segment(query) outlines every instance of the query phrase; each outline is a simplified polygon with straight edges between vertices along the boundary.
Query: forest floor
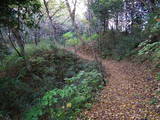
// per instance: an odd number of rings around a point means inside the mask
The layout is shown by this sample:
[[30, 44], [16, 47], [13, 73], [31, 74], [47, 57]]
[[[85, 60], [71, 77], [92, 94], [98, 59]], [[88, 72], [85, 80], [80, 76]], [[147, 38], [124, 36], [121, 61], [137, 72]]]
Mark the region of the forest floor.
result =
[[[98, 102], [94, 104], [91, 110], [88, 110], [84, 111], [84, 115], [88, 117], [89, 119], [90, 120], [160, 120], [160, 115], [159, 110], [155, 110], [155, 106], [151, 104], [151, 100], [154, 95], [154, 91], [155, 85], [154, 80], [154, 76], [151, 71], [148, 67], [144, 65], [140, 65], [126, 61], [105, 60], [101, 60], [106, 73], [110, 75], [105, 79], [109, 80], [109, 81], [102, 91], [98, 97]], [[88, 60], [93, 61], [94, 59], [92, 54], [85, 54], [85, 52], [77, 51], [77, 55], [82, 58]]]

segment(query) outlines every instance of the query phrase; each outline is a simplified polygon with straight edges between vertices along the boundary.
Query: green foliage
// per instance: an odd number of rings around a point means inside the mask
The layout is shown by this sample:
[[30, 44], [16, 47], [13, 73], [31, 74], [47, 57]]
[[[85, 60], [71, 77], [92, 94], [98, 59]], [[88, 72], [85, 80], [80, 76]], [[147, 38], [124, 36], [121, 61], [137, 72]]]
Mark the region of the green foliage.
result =
[[152, 98], [150, 102], [150, 104], [154, 105], [158, 103], [159, 102], [158, 98]]
[[65, 39], [69, 39], [74, 37], [75, 36], [73, 32], [68, 32], [63, 35], [63, 36]]
[[154, 61], [158, 61], [160, 58], [160, 49], [159, 45], [160, 47], [160, 42], [148, 43], [148, 41], [146, 41], [142, 42], [139, 46], [140, 50], [138, 51], [138, 55], [149, 59]]
[[[31, 72], [25, 67], [25, 63], [23, 58], [18, 56], [15, 52], [11, 55], [5, 57], [2, 65], [6, 64], [5, 65], [2, 70], [1, 66], [0, 89], [4, 92], [1, 92], [0, 97], [5, 99], [0, 99], [0, 104], [4, 104], [0, 108], [3, 111], [7, 114], [12, 117], [17, 116], [21, 119], [21, 115], [22, 113], [19, 115], [15, 115], [14, 111], [25, 111], [27, 109], [33, 108], [27, 117], [34, 117], [31, 119], [39, 119], [36, 117], [40, 115], [44, 116], [44, 114], [48, 116], [57, 115], [64, 116], [69, 114], [70, 118], [74, 117], [80, 110], [81, 104], [82, 101], [86, 101], [86, 96], [83, 96], [84, 91], [78, 96], [75, 95], [75, 99], [68, 98], [71, 91], [72, 90], [76, 89], [75, 94], [80, 90], [79, 86], [85, 90], [90, 88], [88, 87], [84, 88], [80, 85], [82, 80], [85, 81], [86, 79], [86, 86], [89, 84], [97, 88], [98, 86], [94, 86], [96, 81], [96, 76], [94, 81], [90, 80], [93, 76], [97, 74], [97, 73], [91, 70], [96, 69], [94, 64], [87, 61], [81, 60], [71, 53], [57, 48], [45, 42], [45, 43], [41, 42], [37, 47], [34, 45], [28, 44], [26, 48], [26, 52], [27, 54], [26, 59], [31, 68]], [[60, 99], [58, 96], [58, 100], [57, 106], [54, 102], [54, 104], [59, 112], [55, 112], [52, 108], [48, 109], [53, 112], [49, 112], [46, 108], [48, 106], [47, 103], [42, 104], [41, 103], [39, 107], [35, 105], [39, 103], [39, 98], [42, 103], [42, 96], [47, 95], [46, 91], [51, 91], [55, 91], [56, 95], [60, 95]], [[67, 101], [66, 99], [63, 101], [65, 108], [69, 109], [70, 106], [75, 106], [74, 109], [69, 112], [62, 114], [62, 110], [56, 107], [63, 103], [58, 101], [64, 97], [67, 97]], [[41, 104], [44, 108], [42, 109]], [[58, 89], [59, 93], [57, 93]], [[76, 109], [76, 105], [78, 106]], [[84, 71], [86, 72], [79, 72]], [[75, 74], [80, 73], [77, 75]], [[76, 60], [76, 65], [75, 63]]]
[[[25, 48], [26, 52], [26, 58], [29, 59], [29, 58], [37, 53], [40, 53], [45, 51], [54, 50], [56, 49], [55, 45], [50, 41], [43, 40], [42, 42], [41, 40], [40, 44], [39, 42], [37, 46], [33, 44], [27, 44]], [[3, 59], [4, 60], [0, 62], [0, 65], [3, 67], [0, 67], [0, 71], [3, 71], [7, 69], [15, 66], [19, 66], [23, 64], [24, 60], [23, 57], [18, 56], [16, 52], [17, 51], [13, 51], [10, 55], [5, 55]], [[30, 60], [33, 61], [35, 60], [36, 63], [36, 61], [38, 62], [40, 58], [37, 57], [36, 59]], [[42, 57], [41, 59], [43, 59]]]
[[28, 101], [31, 100], [32, 94], [33, 96], [32, 92], [32, 88], [31, 88], [25, 83], [21, 81], [17, 78], [5, 77], [7, 78], [0, 78], [0, 91], [1, 89], [0, 98], [1, 98], [0, 101], [1, 107], [0, 105], [0, 110], [2, 110], [7, 114], [12, 114], [9, 111], [12, 109], [14, 109], [15, 112], [19, 111], [20, 109], [23, 110], [27, 107]]
[[54, 47], [55, 46], [54, 43], [48, 40], [43, 40], [39, 42], [37, 46], [33, 44], [27, 44], [25, 48], [27, 56], [31, 56], [38, 52], [44, 52], [42, 51], [52, 50]]
[[100, 43], [102, 55], [103, 58], [110, 57], [114, 58], [115, 59], [119, 60], [131, 54], [133, 49], [141, 42], [142, 38], [140, 38], [140, 35], [136, 34], [138, 35], [126, 35], [123, 33], [118, 32], [114, 31], [110, 31], [106, 32], [103, 36], [102, 34]]
[[63, 36], [66, 41], [66, 44], [70, 46], [74, 46], [79, 44], [80, 42], [80, 40], [74, 35], [76, 34], [72, 32], [68, 32], [63, 35]]
[[[66, 82], [69, 84], [62, 89], [56, 89], [46, 92], [45, 94], [40, 100], [39, 104], [36, 105], [26, 112], [25, 116], [25, 120], [37, 120], [42, 116], [45, 116], [46, 113], [50, 118], [54, 119], [63, 120], [75, 120], [77, 115], [81, 110], [80, 109], [84, 107], [90, 108], [88, 107], [92, 106], [88, 103], [87, 102], [92, 99], [93, 93], [94, 91], [95, 93], [98, 89], [99, 84], [100, 86], [101, 80], [101, 74], [98, 73], [98, 72], [94, 70], [90, 72], [86, 72], [82, 71], [74, 77], [70, 78], [66, 78]], [[85, 107], [84, 105], [85, 103]]]
[[[73, 46], [80, 45], [80, 43], [81, 43], [79, 39], [75, 37], [75, 34], [71, 32], [68, 32], [63, 35], [63, 36], [66, 40], [66, 44], [70, 46]], [[99, 35], [98, 34], [94, 34], [90, 36], [86, 35], [88, 34], [83, 34], [82, 37], [83, 40], [87, 42], [89, 42], [93, 40], [97, 40], [99, 37]]]
[[68, 45], [74, 46], [79, 44], [80, 42], [80, 40], [76, 38], [70, 38], [72, 39], [68, 39], [66, 42], [67, 46]]
[[37, 64], [41, 64], [45, 62], [46, 60], [42, 57], [38, 57], [30, 59], [30, 63], [31, 61], [34, 65], [34, 63]]
[[159, 14], [158, 13], [160, 9], [158, 8], [160, 7], [155, 6], [154, 11], [154, 13], [150, 13], [148, 16], [148, 24], [146, 24], [146, 28], [144, 32], [147, 37], [150, 40], [147, 40], [141, 43], [138, 47], [138, 53], [137, 53], [139, 57], [142, 61], [149, 60], [153, 62], [154, 62], [155, 67], [159, 67], [160, 52], [160, 48], [159, 45], [160, 47], [159, 37], [153, 37], [155, 36], [159, 36], [160, 32], [160, 23], [158, 19], [160, 18]]
[[9, 54], [9, 50], [7, 46], [5, 44], [1, 43], [0, 44], [0, 61], [2, 61], [3, 60], [5, 56]]
[[7, 56], [11, 53], [9, 53], [9, 48], [5, 45], [2, 43], [0, 43], [0, 67], [1, 65], [0, 70], [1, 71], [5, 69], [5, 65], [2, 63], [6, 60], [4, 60], [6, 56]]
[[152, 44], [148, 44], [145, 42], [147, 41], [143, 42], [138, 46], [140, 47], [144, 46], [143, 47], [141, 50], [140, 49], [138, 54], [141, 55], [148, 54], [155, 51], [159, 52], [160, 49], [159, 48], [160, 42], [150, 43]]
[[96, 34], [92, 34], [92, 35], [89, 39], [93, 40], [97, 40], [99, 37], [99, 35], [95, 33]]
[[3, 61], [1, 62], [2, 68], [1, 66], [0, 71], [4, 71], [8, 69], [9, 68], [13, 67], [17, 65], [18, 67], [20, 64], [20, 62], [21, 64], [24, 59], [21, 57], [20, 57], [15, 53], [12, 54], [7, 56], [6, 55]]
[[[0, 5], [0, 9], [1, 13], [0, 14], [0, 26], [15, 28], [21, 27], [18, 25], [20, 25], [19, 23], [19, 19], [20, 17], [22, 21], [23, 19], [23, 24], [24, 24], [29, 27], [33, 27], [35, 22], [34, 20], [34, 16], [36, 13], [40, 13], [40, 11], [39, 11], [41, 6], [40, 2], [37, 0], [22, 0], [24, 1], [18, 0], [2, 0]], [[23, 26], [22, 23], [21, 25]], [[9, 22], [8, 20], [9, 18]]]
[[83, 39], [88, 42], [95, 40], [97, 40], [99, 37], [99, 35], [95, 33], [96, 34], [92, 34], [91, 36], [84, 35], [86, 34], [83, 35]]
[[101, 23], [102, 22], [105, 20], [111, 18], [109, 17], [113, 17], [114, 14], [116, 14], [121, 10], [123, 1], [121, 0], [96, 0], [90, 5], [92, 6], [90, 6], [97, 18], [100, 19]]
[[148, 34], [153, 34], [157, 33], [160, 34], [160, 21], [158, 21], [156, 20], [160, 18], [159, 12], [160, 8], [157, 7], [157, 9], [156, 7], [154, 13], [150, 13], [149, 16], [148, 24], [145, 26], [147, 27], [146, 32], [150, 33]]
[[157, 80], [160, 81], [160, 73], [158, 73], [156, 77]]

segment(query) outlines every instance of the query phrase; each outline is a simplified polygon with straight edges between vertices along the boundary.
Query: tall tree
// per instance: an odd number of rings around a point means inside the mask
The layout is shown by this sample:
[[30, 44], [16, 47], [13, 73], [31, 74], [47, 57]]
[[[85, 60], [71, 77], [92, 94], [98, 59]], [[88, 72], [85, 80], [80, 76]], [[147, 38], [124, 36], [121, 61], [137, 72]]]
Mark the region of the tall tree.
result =
[[54, 37], [54, 42], [56, 43], [57, 40], [56, 35], [56, 28], [54, 24], [51, 16], [50, 13], [48, 6], [48, 2], [50, 1], [46, 2], [46, 0], [43, 0], [43, 1], [46, 11], [48, 17], [51, 25], [53, 29]]
[[66, 1], [66, 5], [71, 19], [73, 27], [74, 27], [74, 30], [78, 38], [79, 38], [83, 45], [84, 43], [84, 41], [80, 34], [80, 32], [75, 20], [76, 15], [77, 1], [78, 0], [74, 0], [73, 3], [73, 9], [72, 11], [71, 6], [68, 0], [64, 0]]
[[21, 34], [23, 30], [24, 26], [31, 27], [35, 26], [34, 25], [34, 21], [33, 16], [37, 13], [38, 13], [41, 6], [40, 2], [37, 0], [26, 0], [20, 1], [22, 0], [2, 0], [0, 6], [0, 27], [6, 27], [10, 29], [15, 37], [18, 45], [19, 46], [21, 51], [20, 50], [21, 56], [23, 56], [25, 55], [25, 51], [24, 50], [25, 44]]

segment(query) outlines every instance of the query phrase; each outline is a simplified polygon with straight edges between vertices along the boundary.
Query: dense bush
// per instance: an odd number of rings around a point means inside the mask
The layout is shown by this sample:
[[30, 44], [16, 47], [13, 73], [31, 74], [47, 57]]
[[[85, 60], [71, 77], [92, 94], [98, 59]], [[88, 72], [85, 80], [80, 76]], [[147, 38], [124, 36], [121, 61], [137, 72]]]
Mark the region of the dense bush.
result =
[[141, 48], [138, 52], [139, 55], [148, 55], [148, 57], [152, 57], [154, 59], [160, 59], [160, 49], [159, 45], [160, 47], [160, 42], [156, 42], [149, 44], [151, 43], [147, 43], [147, 41], [143, 42], [138, 46]]
[[17, 114], [21, 113], [21, 110], [25, 109], [28, 105], [27, 103], [31, 102], [32, 101], [34, 97], [33, 96], [33, 92], [34, 90], [27, 84], [21, 81], [17, 78], [14, 78], [7, 77], [3, 78], [0, 78], [0, 91], [1, 89], [0, 98], [0, 112], [2, 112], [1, 114], [4, 116], [10, 115], [11, 113], [16, 115]]
[[[84, 71], [89, 73], [84, 75], [87, 75], [83, 76], [84, 72], [81, 72], [82, 75], [80, 79], [82, 80], [82, 77], [87, 79], [92, 78], [86, 76], [89, 76], [91, 71], [94, 69], [96, 69], [95, 64], [87, 61], [82, 60], [77, 57], [73, 54], [69, 52], [64, 51], [66, 50], [59, 49], [53, 46], [49, 46], [43, 43], [44, 44], [41, 43], [38, 47], [31, 45], [27, 45], [26, 50], [27, 55], [26, 57], [28, 64], [30, 64], [31, 69], [30, 71], [26, 68], [25, 63], [23, 58], [18, 56], [15, 52], [11, 55], [5, 57], [5, 61], [3, 63], [4, 67], [1, 68], [0, 77], [0, 90], [2, 91], [0, 94], [0, 115], [5, 116], [9, 116], [13, 118], [14, 119], [22, 119], [22, 114], [25, 110], [30, 108], [37, 103], [38, 99], [45, 95], [47, 91], [52, 91], [53, 89], [57, 89], [67, 91], [68, 88], [71, 83], [71, 80], [77, 79], [77, 82], [78, 82], [78, 78], [77, 77], [73, 78], [81, 71]], [[76, 83], [75, 88], [79, 83], [73, 82]], [[93, 70], [92, 74], [93, 73], [97, 74]], [[16, 115], [19, 118], [15, 118]], [[72, 88], [72, 84], [70, 87]], [[97, 79], [92, 79], [95, 80]], [[68, 87], [65, 86], [67, 85]]]
[[143, 41], [143, 38], [141, 37], [141, 33], [135, 32], [137, 33], [136, 35], [130, 34], [128, 32], [128, 34], [121, 32], [111, 31], [106, 32], [105, 34], [101, 35], [100, 45], [101, 49], [102, 55], [103, 58], [110, 57], [117, 58], [115, 59], [120, 59], [130, 54], [134, 48], [136, 48], [141, 41]]
[[137, 58], [139, 58], [139, 60], [143, 62], [144, 61], [149, 60], [150, 62], [154, 62], [153, 66], [154, 64], [154, 66], [159, 68], [160, 66], [160, 61], [159, 63], [160, 57], [160, 42], [149, 43], [151, 42], [148, 40], [147, 40], [143, 42], [138, 46], [138, 48], [135, 53], [137, 54], [133, 55]]
[[93, 70], [94, 71], [86, 72], [82, 71], [74, 77], [70, 78], [66, 78], [67, 85], [62, 89], [54, 89], [45, 93], [43, 97], [39, 100], [38, 99], [38, 103], [35, 105], [25, 113], [25, 120], [37, 120], [40, 118], [45, 120], [50, 118], [56, 120], [76, 120], [77, 114], [78, 113], [80, 113], [82, 107], [83, 108], [89, 106], [90, 106], [88, 102], [90, 101], [93, 96], [93, 92], [94, 93], [99, 89], [97, 88], [101, 88], [101, 73], [100, 75], [97, 71]]
[[[68, 32], [64, 34], [63, 37], [65, 39], [66, 43], [66, 45], [71, 46], [81, 45], [81, 41], [75, 36], [75, 34], [76, 33]], [[98, 39], [99, 35], [95, 33], [96, 34], [94, 34], [90, 36], [86, 34], [82, 34], [81, 36], [82, 38], [85, 42], [86, 43], [91, 41], [96, 40]]]
[[[1, 68], [0, 66], [0, 71], [3, 71], [11, 67], [17, 66], [18, 64], [18, 66], [22, 65], [22, 64], [24, 61], [23, 57], [19, 56], [16, 52], [17, 51], [10, 50], [13, 51], [9, 54], [11, 55], [7, 55], [10, 53], [6, 51], [4, 56], [4, 51], [2, 55], [3, 55], [3, 59], [4, 60], [0, 61]], [[25, 48], [26, 52], [26, 56], [24, 56], [28, 59], [32, 56], [37, 53], [40, 53], [46, 51], [52, 50], [56, 48], [54, 44], [50, 41], [41, 41], [37, 46], [33, 44], [27, 44]], [[1, 51], [0, 53], [1, 55]]]
[[64, 34], [63, 37], [65, 39], [66, 43], [66, 45], [70, 46], [74, 46], [80, 44], [80, 40], [76, 37], [75, 33], [71, 32], [68, 32]]

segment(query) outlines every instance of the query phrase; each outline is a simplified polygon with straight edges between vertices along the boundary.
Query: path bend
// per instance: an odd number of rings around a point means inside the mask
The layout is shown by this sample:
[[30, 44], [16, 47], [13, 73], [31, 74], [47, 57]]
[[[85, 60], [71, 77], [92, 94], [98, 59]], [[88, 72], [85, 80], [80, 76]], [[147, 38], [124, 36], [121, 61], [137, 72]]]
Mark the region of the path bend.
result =
[[[127, 61], [120, 61], [120, 62], [112, 60], [102, 60], [102, 64], [105, 68], [106, 72], [110, 74], [109, 81], [109, 82], [105, 88], [101, 91], [99, 101], [95, 104], [91, 110], [87, 111], [84, 112], [85, 116], [86, 116], [91, 120], [160, 120], [160, 115], [155, 111], [153, 109], [149, 104], [149, 102], [152, 96], [152, 89], [151, 82], [154, 78], [150, 71], [150, 69], [142, 65], [137, 65]], [[83, 53], [79, 52], [77, 52], [78, 56], [81, 58], [86, 59], [91, 61], [94, 60], [92, 56], [93, 55], [87, 55]]]

